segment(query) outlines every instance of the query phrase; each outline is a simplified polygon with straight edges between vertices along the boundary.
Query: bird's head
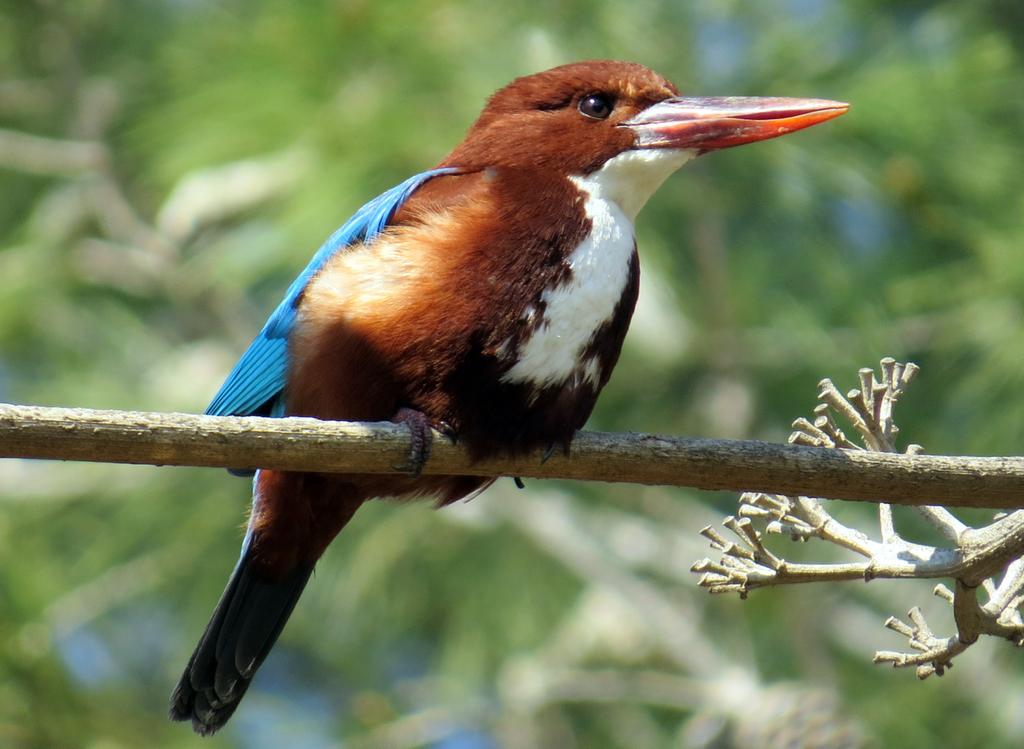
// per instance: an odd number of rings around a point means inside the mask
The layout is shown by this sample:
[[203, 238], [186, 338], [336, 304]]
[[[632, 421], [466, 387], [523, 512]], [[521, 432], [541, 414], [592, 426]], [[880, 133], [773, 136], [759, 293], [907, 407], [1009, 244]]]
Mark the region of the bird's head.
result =
[[666, 177], [685, 162], [705, 152], [768, 139], [814, 125], [845, 113], [847, 103], [815, 99], [751, 97], [682, 97], [671, 82], [643, 65], [616, 61], [584, 61], [519, 78], [494, 93], [462, 142], [442, 164], [467, 168], [516, 167], [555, 170], [572, 178], [599, 174], [599, 183], [626, 212], [634, 216]]

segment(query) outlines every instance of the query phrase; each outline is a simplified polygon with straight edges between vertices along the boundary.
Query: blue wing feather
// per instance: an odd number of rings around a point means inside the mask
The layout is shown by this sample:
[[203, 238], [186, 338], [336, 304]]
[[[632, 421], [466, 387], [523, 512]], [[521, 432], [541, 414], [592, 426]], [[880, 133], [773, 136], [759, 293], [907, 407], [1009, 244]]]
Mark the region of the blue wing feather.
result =
[[427, 171], [410, 178], [364, 205], [342, 226], [325, 241], [302, 272], [290, 285], [283, 299], [249, 347], [244, 353], [206, 410], [209, 415], [247, 415], [262, 411], [272, 416], [283, 416], [284, 405], [280, 398], [287, 378], [288, 338], [295, 325], [298, 303], [308, 282], [334, 254], [355, 243], [371, 240], [382, 231], [393, 214], [412, 194], [417, 188], [434, 176], [455, 173], [457, 169], [445, 168]]

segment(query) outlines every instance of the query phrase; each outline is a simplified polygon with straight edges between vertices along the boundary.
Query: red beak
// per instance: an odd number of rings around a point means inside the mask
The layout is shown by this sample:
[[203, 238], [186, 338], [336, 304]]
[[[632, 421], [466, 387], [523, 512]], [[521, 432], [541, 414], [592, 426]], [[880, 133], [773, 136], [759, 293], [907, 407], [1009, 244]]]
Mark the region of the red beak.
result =
[[620, 125], [636, 132], [636, 146], [643, 148], [689, 148], [705, 152], [773, 138], [829, 120], [844, 114], [850, 106], [844, 102], [815, 99], [753, 97], [675, 97], [656, 103]]

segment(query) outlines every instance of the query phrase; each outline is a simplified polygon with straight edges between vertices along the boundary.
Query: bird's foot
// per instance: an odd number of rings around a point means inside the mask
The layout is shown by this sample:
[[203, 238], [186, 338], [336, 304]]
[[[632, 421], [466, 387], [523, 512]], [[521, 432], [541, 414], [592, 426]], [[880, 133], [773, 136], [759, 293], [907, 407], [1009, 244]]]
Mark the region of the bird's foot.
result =
[[404, 407], [399, 409], [393, 418], [393, 422], [407, 425], [410, 431], [410, 449], [407, 463], [396, 467], [396, 469], [408, 473], [415, 478], [419, 478], [431, 452], [433, 439], [431, 424], [427, 416], [421, 412], [414, 409]]
[[442, 421], [432, 422], [432, 427], [443, 435], [454, 445], [458, 444], [458, 432], [448, 422]]
[[407, 473], [415, 478], [419, 478], [427, 461], [430, 457], [433, 441], [433, 430], [437, 430], [446, 436], [454, 445], [457, 441], [457, 435], [454, 429], [445, 422], [433, 422], [423, 413], [412, 408], [402, 407], [391, 420], [395, 423], [407, 425], [411, 434], [409, 458], [406, 464], [396, 467], [396, 469]]

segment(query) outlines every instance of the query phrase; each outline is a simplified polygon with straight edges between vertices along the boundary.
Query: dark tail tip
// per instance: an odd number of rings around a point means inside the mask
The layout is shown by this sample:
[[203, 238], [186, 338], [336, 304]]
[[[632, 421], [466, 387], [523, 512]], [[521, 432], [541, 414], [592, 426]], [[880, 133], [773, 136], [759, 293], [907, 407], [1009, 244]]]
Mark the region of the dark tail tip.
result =
[[260, 578], [250, 563], [250, 552], [246, 550], [235, 569], [206, 629], [170, 699], [169, 718], [174, 721], [190, 721], [195, 732], [204, 736], [212, 735], [224, 725], [234, 712], [248, 688], [255, 673], [276, 641], [312, 573], [312, 566], [297, 568], [282, 580], [268, 581]]
[[191, 721], [193, 730], [201, 736], [211, 736], [227, 722], [238, 706], [252, 679], [245, 679], [238, 682], [236, 687], [220, 696], [215, 689], [203, 688], [198, 689], [190, 683], [190, 674], [187, 669], [181, 680], [172, 693], [169, 716], [172, 721]]

